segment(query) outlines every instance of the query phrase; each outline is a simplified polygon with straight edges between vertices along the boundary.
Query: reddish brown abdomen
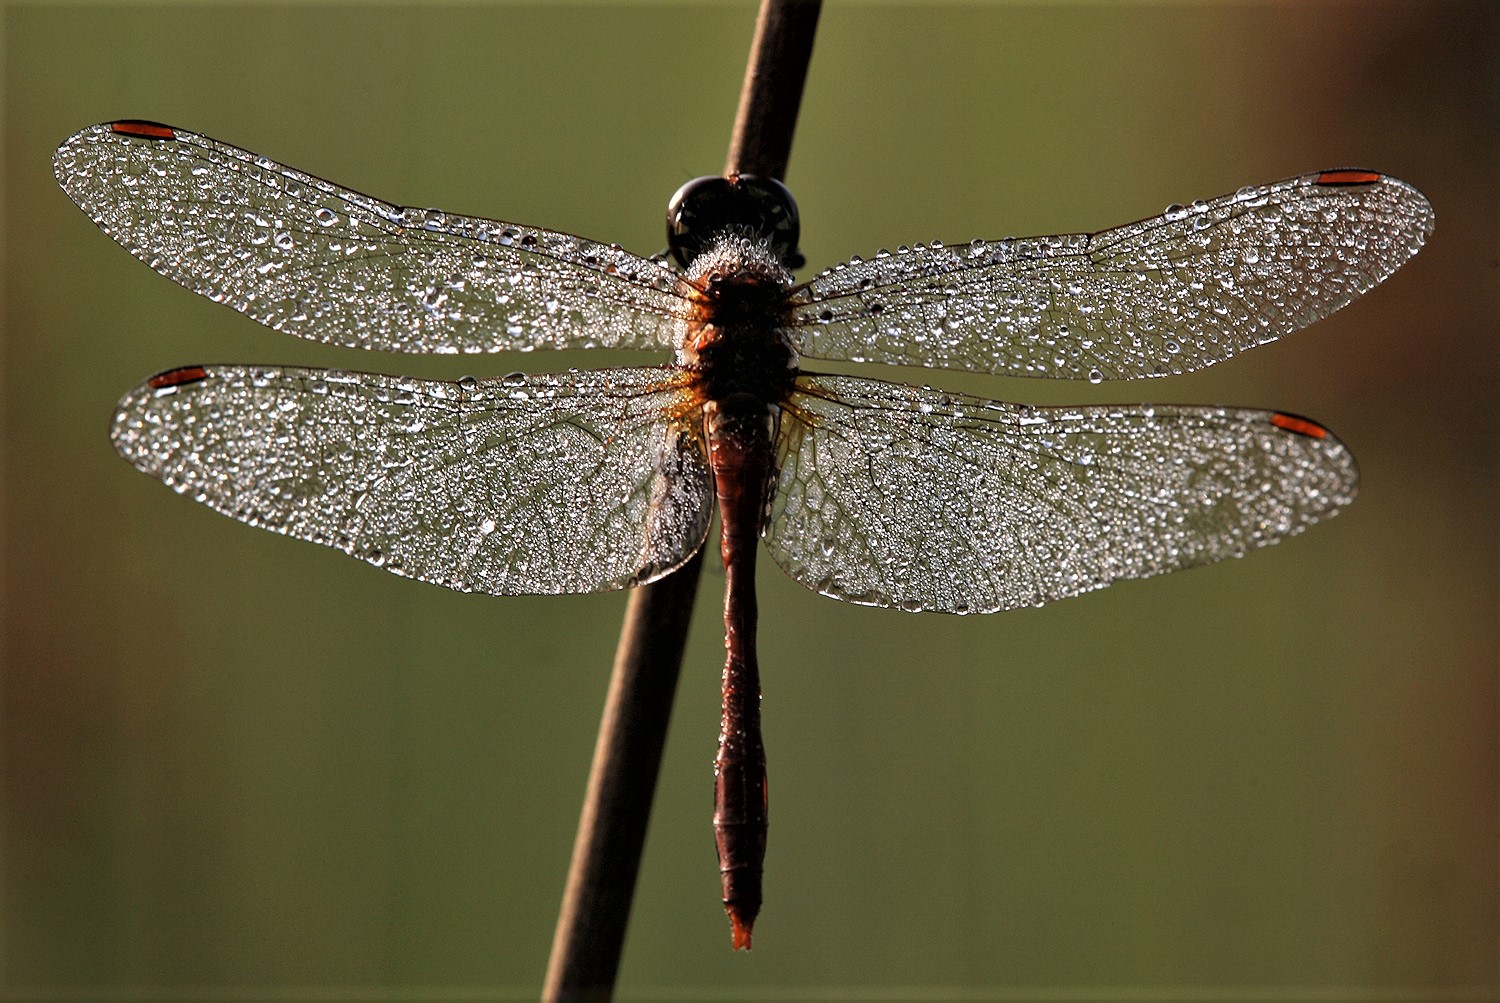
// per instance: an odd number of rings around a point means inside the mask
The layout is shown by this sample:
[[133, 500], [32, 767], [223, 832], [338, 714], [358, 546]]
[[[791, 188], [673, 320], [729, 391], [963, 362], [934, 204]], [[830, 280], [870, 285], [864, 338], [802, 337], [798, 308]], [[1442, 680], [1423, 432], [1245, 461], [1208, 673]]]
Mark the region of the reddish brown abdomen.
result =
[[687, 277], [696, 295], [679, 361], [696, 371], [704, 403], [705, 427], [722, 526], [721, 549], [726, 571], [722, 731], [715, 763], [715, 829], [725, 908], [732, 924], [735, 949], [749, 949], [753, 924], [762, 902], [762, 873], [768, 826], [765, 756], [760, 731], [760, 688], [755, 646], [756, 621], [755, 556], [775, 473], [774, 441], [778, 409], [793, 387], [796, 357], [786, 330], [790, 277], [766, 247], [733, 236], [719, 241], [695, 261]]
[[755, 635], [758, 612], [754, 584], [756, 551], [773, 464], [767, 410], [750, 398], [738, 398], [708, 407], [707, 432], [722, 524], [721, 551], [726, 571], [725, 608], [726, 660], [723, 675], [721, 736], [715, 763], [715, 827], [724, 905], [731, 922], [735, 949], [749, 949], [753, 924], [762, 902], [762, 875], [768, 828], [768, 804], [765, 757], [760, 728], [760, 689]]

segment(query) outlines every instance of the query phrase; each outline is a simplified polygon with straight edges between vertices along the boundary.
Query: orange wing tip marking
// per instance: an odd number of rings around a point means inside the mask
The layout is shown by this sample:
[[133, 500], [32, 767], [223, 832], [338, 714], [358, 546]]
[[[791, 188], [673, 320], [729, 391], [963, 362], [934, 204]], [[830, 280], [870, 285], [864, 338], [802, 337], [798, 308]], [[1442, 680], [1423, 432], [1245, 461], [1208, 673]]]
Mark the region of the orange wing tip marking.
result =
[[743, 920], [735, 911], [728, 911], [732, 926], [732, 933], [733, 947], [735, 951], [751, 949], [753, 920]]
[[1324, 171], [1317, 175], [1316, 184], [1324, 186], [1361, 186], [1373, 184], [1381, 180], [1383, 176], [1379, 173], [1365, 170], [1344, 169], [1342, 170]]
[[1323, 439], [1327, 437], [1328, 431], [1320, 425], [1310, 420], [1293, 415], [1281, 413], [1273, 413], [1270, 419], [1271, 423], [1279, 428], [1316, 439]]
[[209, 374], [203, 367], [192, 366], [178, 368], [161, 373], [148, 380], [147, 386], [153, 390], [163, 390], [175, 388], [207, 379]]
[[111, 123], [109, 127], [113, 132], [138, 138], [162, 140], [172, 140], [176, 138], [174, 130], [170, 127], [152, 122], [131, 120]]

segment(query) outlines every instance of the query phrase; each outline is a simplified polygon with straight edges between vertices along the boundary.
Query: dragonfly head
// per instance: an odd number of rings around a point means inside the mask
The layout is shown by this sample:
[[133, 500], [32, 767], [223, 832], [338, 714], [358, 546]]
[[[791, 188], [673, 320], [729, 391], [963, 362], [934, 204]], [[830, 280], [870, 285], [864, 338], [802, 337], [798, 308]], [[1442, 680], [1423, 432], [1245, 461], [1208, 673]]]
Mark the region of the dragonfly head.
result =
[[668, 239], [672, 255], [684, 269], [717, 238], [727, 231], [767, 242], [779, 261], [790, 270], [801, 266], [803, 258], [797, 249], [800, 233], [799, 215], [795, 201], [786, 186], [774, 178], [743, 174], [727, 177], [709, 176], [693, 179], [678, 189], [669, 202], [667, 225]]

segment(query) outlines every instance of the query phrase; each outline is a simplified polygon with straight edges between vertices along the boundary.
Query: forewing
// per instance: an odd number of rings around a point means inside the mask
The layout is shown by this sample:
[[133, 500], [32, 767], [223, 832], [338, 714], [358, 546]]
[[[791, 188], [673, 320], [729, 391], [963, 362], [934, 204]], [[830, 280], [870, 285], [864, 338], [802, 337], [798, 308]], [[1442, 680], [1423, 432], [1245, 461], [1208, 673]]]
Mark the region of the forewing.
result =
[[1311, 174], [1170, 210], [1163, 215], [1098, 233], [922, 246], [843, 264], [818, 275], [798, 291], [793, 318], [803, 354], [816, 358], [936, 367], [1021, 376], [1100, 380], [1163, 376], [1197, 370], [1281, 337], [1337, 310], [1376, 285], [1417, 252], [1433, 228], [1433, 210], [1421, 193], [1404, 182], [1372, 172], [1348, 170]]
[[500, 595], [593, 592], [648, 582], [676, 568], [701, 546], [709, 525], [712, 495], [706, 456], [696, 424], [679, 420], [692, 405], [683, 372], [665, 367], [444, 382], [313, 369], [208, 366], [166, 372], [126, 395], [118, 406], [111, 433], [116, 448], [132, 464], [180, 492], [240, 521], [332, 547], [398, 574], [456, 589]]
[[852, 602], [906, 609], [978, 613], [1038, 604], [1100, 588], [1119, 579], [1140, 578], [1225, 559], [1280, 540], [1334, 514], [1354, 497], [1358, 475], [1351, 455], [1328, 431], [1308, 420], [1268, 411], [1182, 406], [1030, 407], [851, 377], [803, 375], [782, 412], [780, 471], [765, 539], [773, 557], [792, 577], [821, 593]]
[[148, 123], [125, 122], [91, 126], [65, 141], [54, 155], [54, 171], [65, 192], [109, 235], [156, 272], [273, 328], [313, 340], [356, 348], [425, 353], [472, 353], [554, 348], [676, 348], [686, 304], [676, 292], [678, 278], [667, 267], [619, 249], [550, 230], [389, 204], [200, 135]]

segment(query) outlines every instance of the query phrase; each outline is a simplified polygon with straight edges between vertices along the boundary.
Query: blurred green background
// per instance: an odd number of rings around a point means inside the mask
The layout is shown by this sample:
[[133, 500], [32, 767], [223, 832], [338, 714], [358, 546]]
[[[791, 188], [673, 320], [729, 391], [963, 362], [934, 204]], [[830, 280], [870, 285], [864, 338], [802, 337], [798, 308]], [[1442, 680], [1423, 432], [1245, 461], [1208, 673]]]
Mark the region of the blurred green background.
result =
[[[765, 907], [750, 956], [730, 954], [708, 819], [717, 718], [722, 572], [705, 573], [623, 965], [620, 994], [629, 998], [1493, 998], [1497, 979], [1497, 566], [1500, 8], [1484, 3], [830, 5], [821, 23], [789, 180], [801, 203], [810, 269], [896, 243], [1097, 229], [1312, 168], [1371, 166], [1414, 182], [1437, 207], [1435, 239], [1385, 286], [1315, 328], [1211, 371], [1162, 383], [1091, 387], [907, 372], [894, 375], [1010, 399], [1224, 402], [1305, 412], [1334, 427], [1361, 461], [1361, 498], [1334, 522], [1244, 560], [992, 618], [915, 616], [843, 605], [806, 592], [766, 562], [761, 579], [766, 730], [774, 795]], [[4, 6], [3, 775], [4, 982], [11, 995], [476, 998], [534, 995], [540, 987], [624, 596], [490, 599], [402, 581], [328, 550], [240, 526], [165, 490], [116, 458], [104, 434], [115, 398], [149, 374], [178, 364], [231, 361], [337, 366], [450, 377], [516, 369], [520, 361], [369, 357], [281, 337], [155, 276], [98, 232], [53, 183], [50, 150], [82, 125], [126, 116], [158, 119], [217, 137], [388, 199], [566, 229], [647, 253], [660, 249], [664, 200], [682, 180], [721, 168], [755, 10], [747, 3], [642, 5], [9, 5]], [[618, 364], [624, 355], [527, 356], [531, 369]]]

